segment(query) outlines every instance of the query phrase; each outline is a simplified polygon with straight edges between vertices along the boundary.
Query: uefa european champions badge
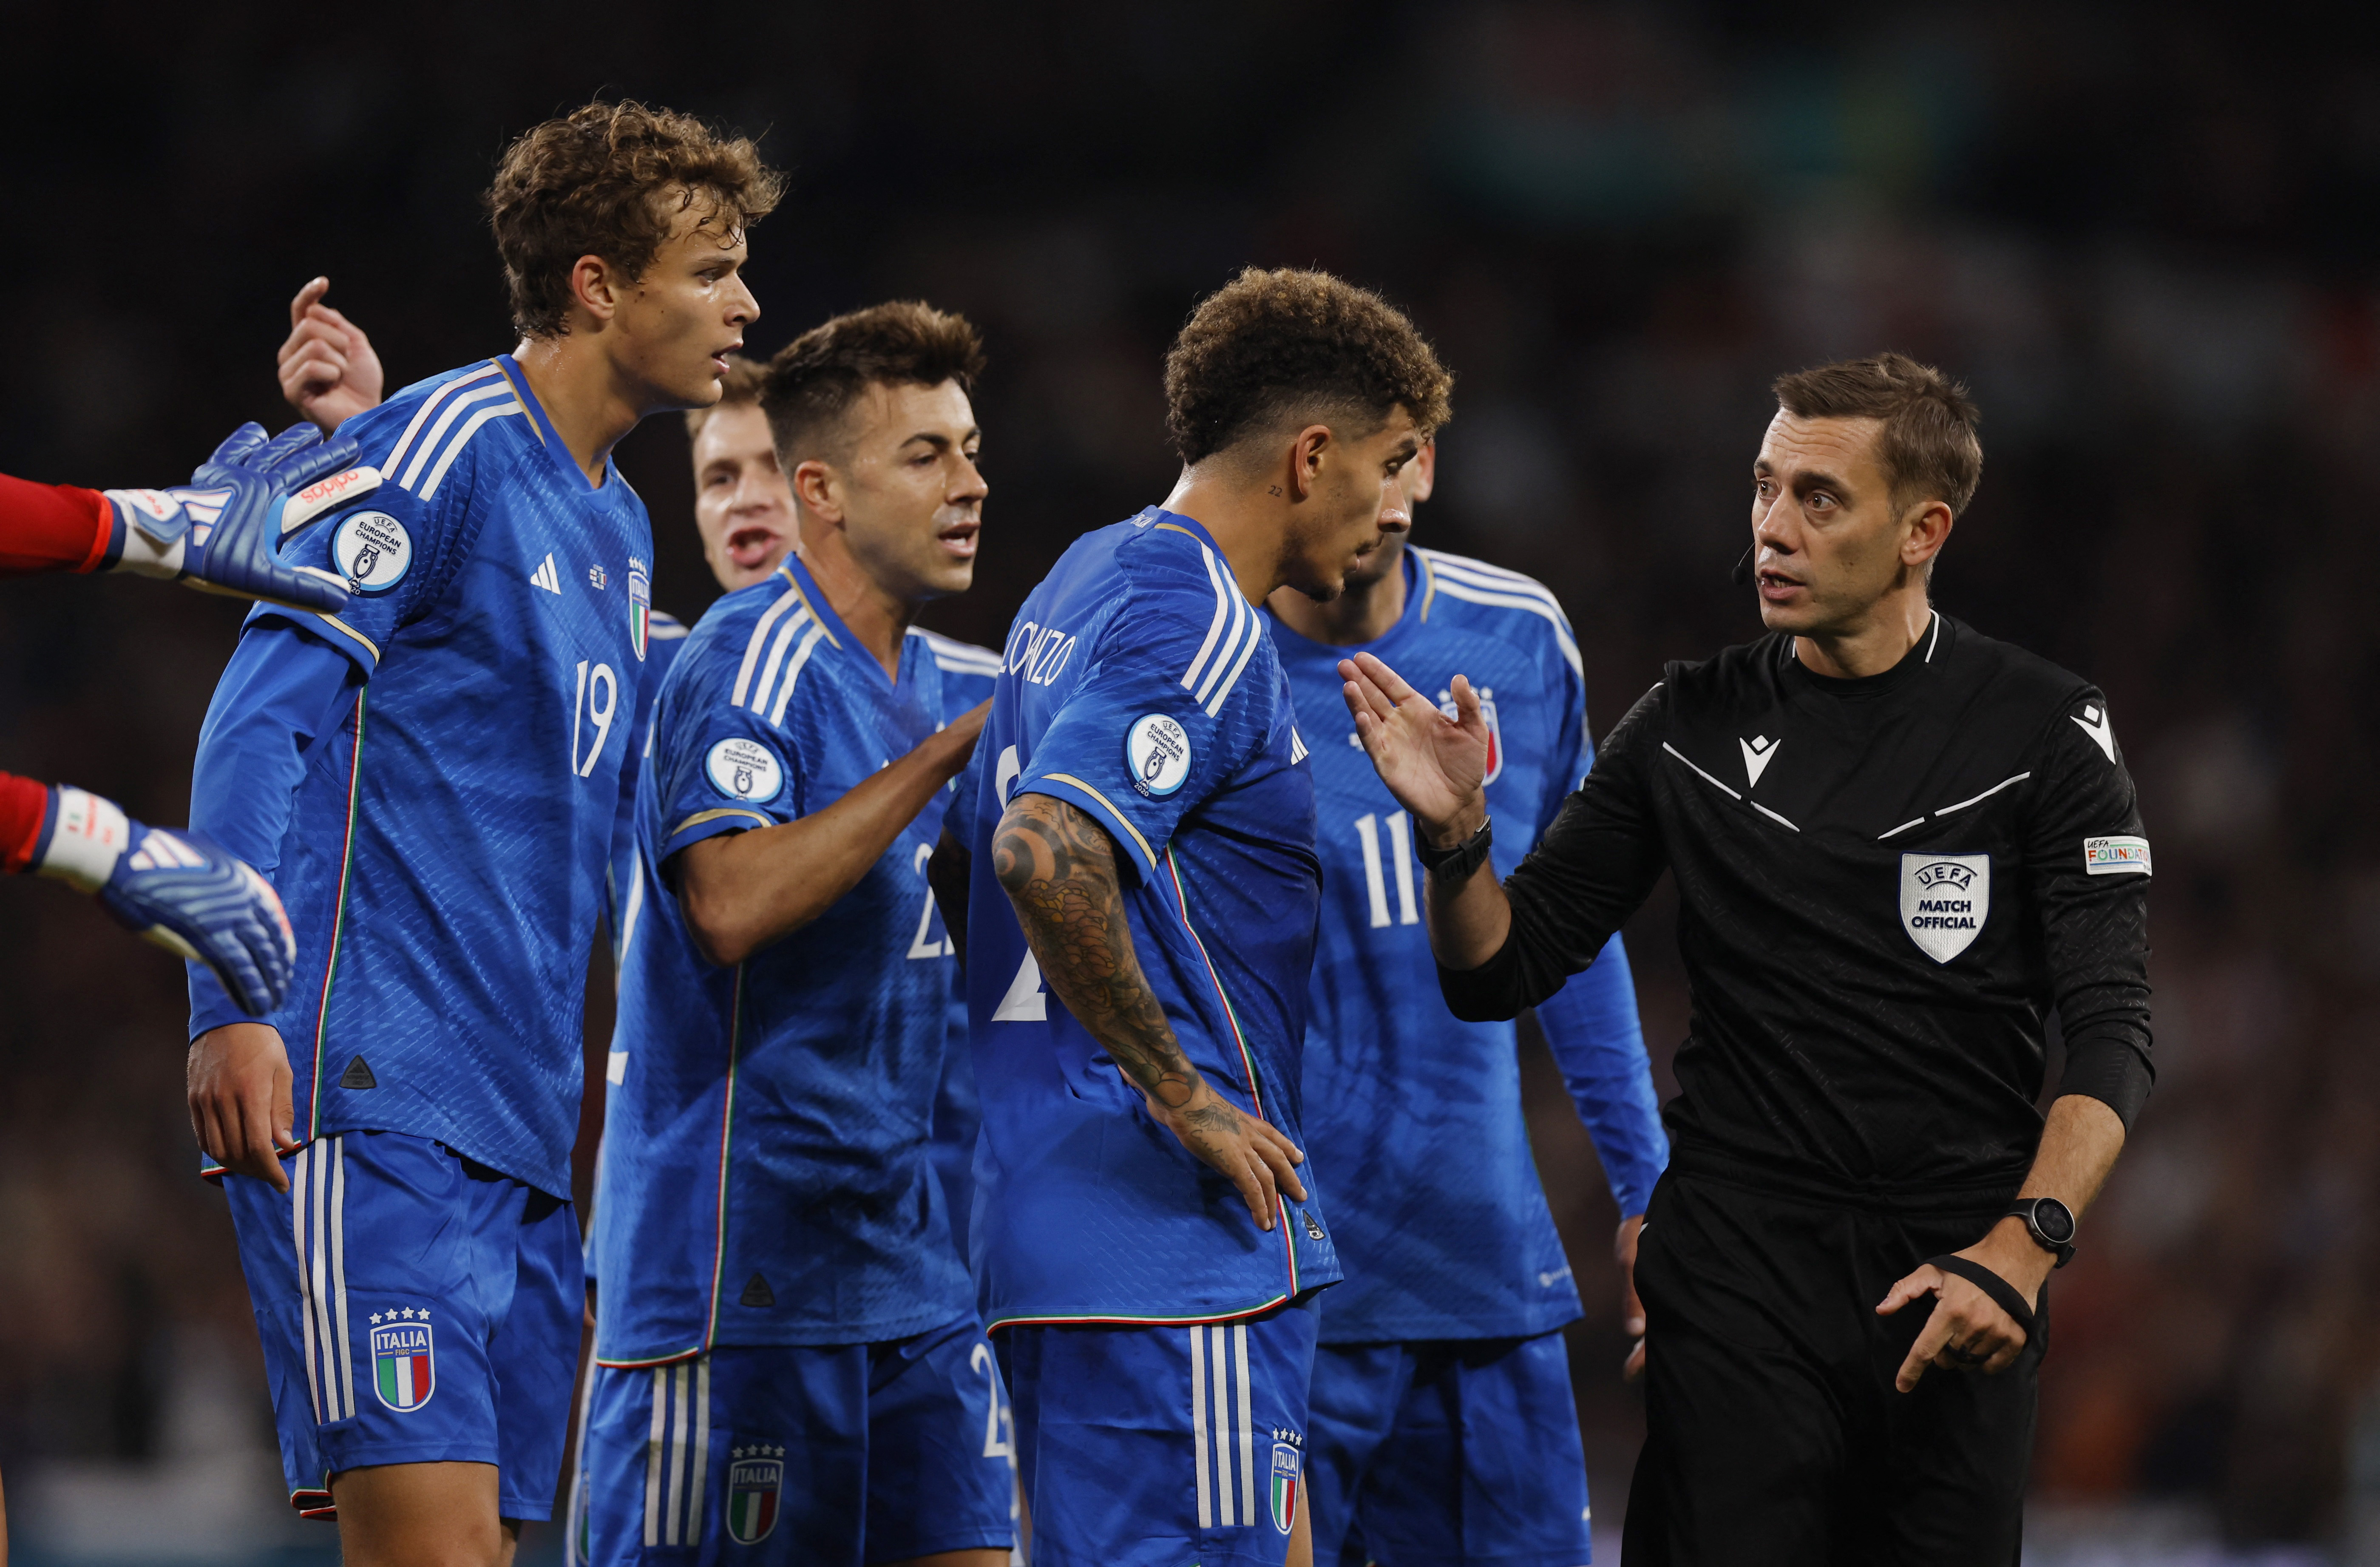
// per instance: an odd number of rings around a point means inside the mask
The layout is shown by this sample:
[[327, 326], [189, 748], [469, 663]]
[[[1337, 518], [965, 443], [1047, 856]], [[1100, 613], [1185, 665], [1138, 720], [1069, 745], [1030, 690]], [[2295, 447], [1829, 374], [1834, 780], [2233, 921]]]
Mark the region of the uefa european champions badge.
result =
[[1900, 857], [1900, 909], [1903, 927], [1913, 941], [1938, 964], [1948, 963], [1973, 943], [1988, 916], [1991, 886], [1991, 867], [1989, 855], [1949, 856], [1904, 853]]
[[640, 662], [646, 659], [649, 638], [650, 606], [650, 574], [644, 562], [632, 556], [629, 562], [628, 589], [628, 608], [632, 642], [636, 656]]
[[396, 518], [383, 512], [363, 511], [349, 515], [339, 522], [330, 549], [334, 567], [355, 593], [374, 594], [388, 591], [404, 577], [411, 564], [413, 548], [407, 530]]
[[[1488, 752], [1481, 786], [1494, 783], [1500, 776], [1504, 760], [1499, 716], [1492, 688], [1475, 687], [1475, 692], [1479, 700], [1481, 714], [1488, 736]], [[1450, 688], [1440, 690], [1439, 709], [1449, 720], [1459, 722], [1459, 710]]]
[[[779, 1515], [783, 1471], [783, 1448], [756, 1447], [734, 1449], [735, 1456], [728, 1474], [726, 1524], [731, 1539], [741, 1545], [753, 1545], [769, 1537]], [[747, 1453], [775, 1456], [743, 1456]]]
[[381, 1402], [394, 1412], [408, 1413], [424, 1405], [434, 1392], [435, 1379], [432, 1330], [425, 1309], [417, 1319], [411, 1312], [387, 1314], [390, 1319], [370, 1328], [370, 1340], [375, 1386]]
[[1186, 731], [1178, 721], [1164, 713], [1149, 713], [1135, 721], [1128, 730], [1124, 749], [1133, 787], [1144, 796], [1163, 799], [1179, 790], [1186, 780], [1191, 759], [1191, 747]]
[[1295, 1514], [1300, 1476], [1300, 1454], [1296, 1449], [1285, 1443], [1277, 1443], [1273, 1445], [1269, 1496], [1272, 1523], [1279, 1533], [1286, 1536], [1291, 1532]]
[[715, 744], [707, 754], [706, 771], [714, 788], [738, 800], [763, 801], [775, 797], [783, 784], [782, 767], [776, 756], [764, 745], [741, 737], [729, 737]]

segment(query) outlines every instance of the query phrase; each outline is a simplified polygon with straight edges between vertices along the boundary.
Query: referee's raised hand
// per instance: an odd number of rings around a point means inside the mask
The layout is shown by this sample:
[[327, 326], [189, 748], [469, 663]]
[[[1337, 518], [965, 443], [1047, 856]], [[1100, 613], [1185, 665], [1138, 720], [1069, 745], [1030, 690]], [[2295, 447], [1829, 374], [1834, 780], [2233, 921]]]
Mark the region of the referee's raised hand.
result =
[[1361, 653], [1340, 662], [1344, 698], [1355, 721], [1358, 736], [1385, 784], [1427, 834], [1458, 842], [1475, 832], [1487, 813], [1482, 789], [1489, 751], [1489, 735], [1477, 696], [1465, 676], [1455, 674], [1450, 688], [1459, 717], [1451, 719], [1375, 655]]

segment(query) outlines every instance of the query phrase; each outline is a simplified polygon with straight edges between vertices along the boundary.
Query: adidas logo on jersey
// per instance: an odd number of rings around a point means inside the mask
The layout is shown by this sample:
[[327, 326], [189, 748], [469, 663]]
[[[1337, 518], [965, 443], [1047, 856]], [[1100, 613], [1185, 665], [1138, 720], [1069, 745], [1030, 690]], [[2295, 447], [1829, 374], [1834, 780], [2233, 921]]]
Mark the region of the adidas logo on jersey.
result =
[[553, 593], [559, 596], [562, 591], [559, 585], [559, 577], [553, 555], [549, 552], [537, 570], [531, 573], [528, 579], [533, 586]]

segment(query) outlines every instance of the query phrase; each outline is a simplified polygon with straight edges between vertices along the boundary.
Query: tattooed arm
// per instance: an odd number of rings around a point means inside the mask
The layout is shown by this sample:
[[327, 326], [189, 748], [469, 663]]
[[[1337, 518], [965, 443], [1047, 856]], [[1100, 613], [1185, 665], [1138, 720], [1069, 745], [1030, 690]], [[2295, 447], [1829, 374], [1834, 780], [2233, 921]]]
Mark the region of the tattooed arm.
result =
[[992, 868], [1017, 911], [1025, 934], [1050, 989], [1141, 1093], [1152, 1116], [1171, 1130], [1193, 1154], [1233, 1182], [1262, 1230], [1274, 1229], [1277, 1190], [1303, 1201], [1306, 1194], [1293, 1169], [1305, 1157], [1277, 1128], [1245, 1114], [1212, 1089], [1184, 1052], [1141, 971], [1125, 912], [1112, 842], [1088, 813], [1055, 797], [1029, 793], [1016, 796], [995, 830]]

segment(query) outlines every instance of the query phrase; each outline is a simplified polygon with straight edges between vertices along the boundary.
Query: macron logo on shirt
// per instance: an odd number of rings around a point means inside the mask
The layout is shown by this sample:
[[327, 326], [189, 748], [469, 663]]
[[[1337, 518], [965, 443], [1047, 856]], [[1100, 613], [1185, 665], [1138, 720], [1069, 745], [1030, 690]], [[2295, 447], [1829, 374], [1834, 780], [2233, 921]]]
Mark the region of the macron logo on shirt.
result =
[[528, 580], [534, 586], [560, 596], [559, 577], [553, 555], [548, 552], [541, 564], [529, 577]]

